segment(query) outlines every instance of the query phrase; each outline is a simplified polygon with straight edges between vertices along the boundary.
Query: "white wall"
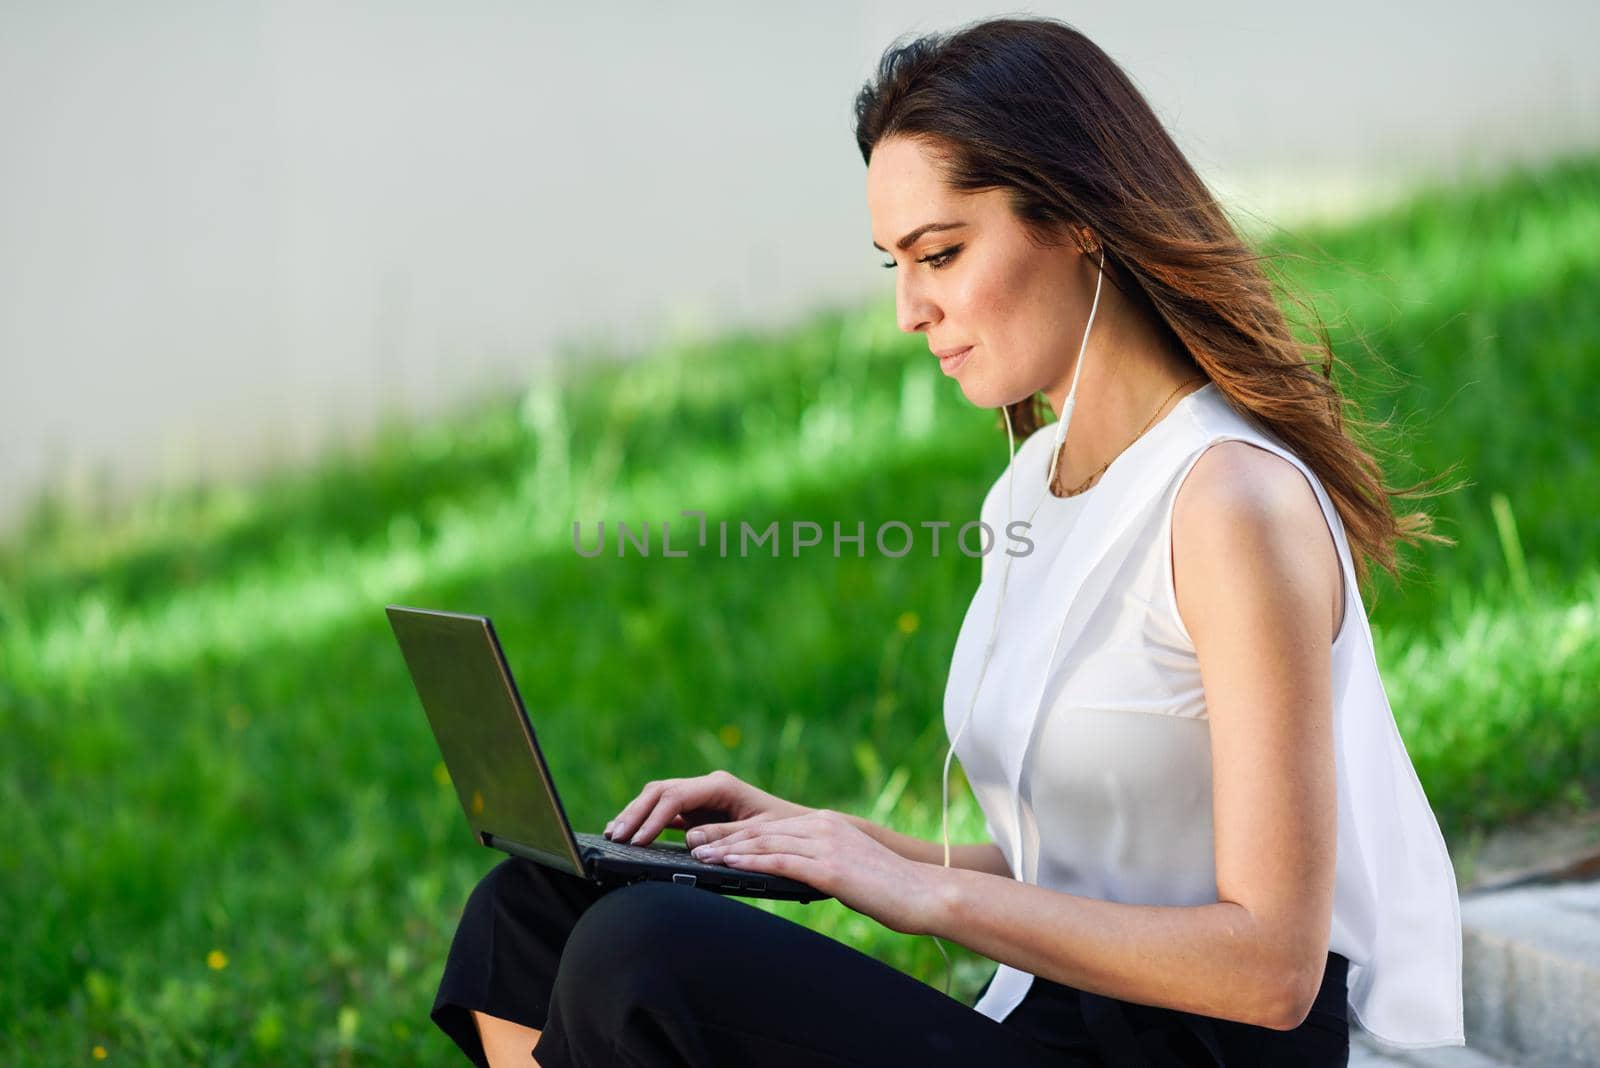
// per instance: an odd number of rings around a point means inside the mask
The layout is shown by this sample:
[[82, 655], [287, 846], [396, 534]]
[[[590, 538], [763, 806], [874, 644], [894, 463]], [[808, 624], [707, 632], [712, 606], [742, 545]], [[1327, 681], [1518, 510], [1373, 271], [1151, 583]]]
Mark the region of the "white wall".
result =
[[[640, 345], [682, 320], [775, 322], [888, 285], [871, 248], [861, 165], [850, 130], [853, 94], [891, 38], [1013, 9], [974, 3], [631, 5], [436, 4], [146, 3], [0, 5], [0, 525], [12, 522], [47, 481], [93, 496], [87, 475], [101, 470], [114, 493], [307, 456], [326, 441], [361, 437], [384, 407], [419, 413], [521, 376], [576, 338]], [[1177, 3], [1040, 3], [1029, 10], [1070, 20], [1126, 65], [1200, 169], [1226, 196], [1279, 222], [1393, 189], [1410, 175], [1600, 144], [1600, 77], [1592, 3], [1554, 0], [1476, 13], [1459, 4], [1355, 1], [1310, 14], [1280, 3], [1233, 4], [1220, 12]]]

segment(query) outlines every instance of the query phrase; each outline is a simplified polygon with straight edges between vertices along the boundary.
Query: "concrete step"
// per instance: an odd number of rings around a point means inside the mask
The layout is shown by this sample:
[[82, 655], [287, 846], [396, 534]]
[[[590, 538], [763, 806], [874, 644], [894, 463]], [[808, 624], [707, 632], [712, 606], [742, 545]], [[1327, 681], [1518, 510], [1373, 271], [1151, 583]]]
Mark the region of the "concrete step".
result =
[[1554, 1068], [1600, 1067], [1600, 880], [1540, 883], [1462, 893], [1464, 1009], [1468, 1048], [1517, 1064]]
[[1463, 990], [1467, 1046], [1406, 1050], [1386, 1046], [1351, 1023], [1351, 1068], [1576, 1068], [1600, 1065], [1600, 880], [1554, 881], [1549, 873], [1497, 879], [1461, 892], [1463, 939]]
[[1470, 1032], [1468, 1037], [1469, 1045], [1465, 1047], [1443, 1047], [1409, 1050], [1399, 1050], [1383, 1046], [1352, 1022], [1349, 1068], [1515, 1068], [1519, 1062], [1493, 1056], [1473, 1047]]

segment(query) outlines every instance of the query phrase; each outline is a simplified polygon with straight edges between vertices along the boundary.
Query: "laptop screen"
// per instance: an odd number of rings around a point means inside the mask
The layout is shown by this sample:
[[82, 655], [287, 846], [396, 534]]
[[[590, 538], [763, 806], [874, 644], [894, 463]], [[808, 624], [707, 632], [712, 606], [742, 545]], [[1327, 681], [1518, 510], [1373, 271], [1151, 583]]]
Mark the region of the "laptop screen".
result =
[[549, 855], [550, 862], [576, 874], [583, 874], [573, 863], [574, 847], [568, 824], [489, 620], [484, 617], [389, 606], [387, 613], [454, 786], [471, 827]]

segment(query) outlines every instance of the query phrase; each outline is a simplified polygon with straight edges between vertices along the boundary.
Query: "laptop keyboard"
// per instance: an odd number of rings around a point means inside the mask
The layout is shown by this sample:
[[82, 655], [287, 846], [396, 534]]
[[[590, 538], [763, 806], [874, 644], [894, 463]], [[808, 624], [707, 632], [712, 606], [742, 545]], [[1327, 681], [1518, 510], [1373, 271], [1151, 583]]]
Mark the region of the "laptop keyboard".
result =
[[603, 836], [589, 833], [577, 833], [576, 837], [580, 845], [597, 853], [614, 858], [638, 861], [661, 861], [664, 853], [671, 854], [674, 862], [700, 863], [688, 853], [688, 847], [681, 843], [660, 840], [648, 846], [636, 846], [629, 843], [611, 841]]

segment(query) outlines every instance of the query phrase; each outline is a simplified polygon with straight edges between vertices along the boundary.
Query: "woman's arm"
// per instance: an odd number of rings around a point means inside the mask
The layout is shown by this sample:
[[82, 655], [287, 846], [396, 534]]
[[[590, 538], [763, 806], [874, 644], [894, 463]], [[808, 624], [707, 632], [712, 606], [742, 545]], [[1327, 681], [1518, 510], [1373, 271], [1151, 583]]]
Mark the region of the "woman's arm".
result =
[[[859, 816], [844, 814], [845, 819], [894, 852], [910, 860], [942, 867], [944, 862], [944, 848], [942, 842], [931, 842], [901, 833]], [[1008, 879], [1013, 878], [1000, 847], [992, 843], [979, 844], [952, 844], [950, 848], [950, 863], [952, 867], [997, 875]]]

